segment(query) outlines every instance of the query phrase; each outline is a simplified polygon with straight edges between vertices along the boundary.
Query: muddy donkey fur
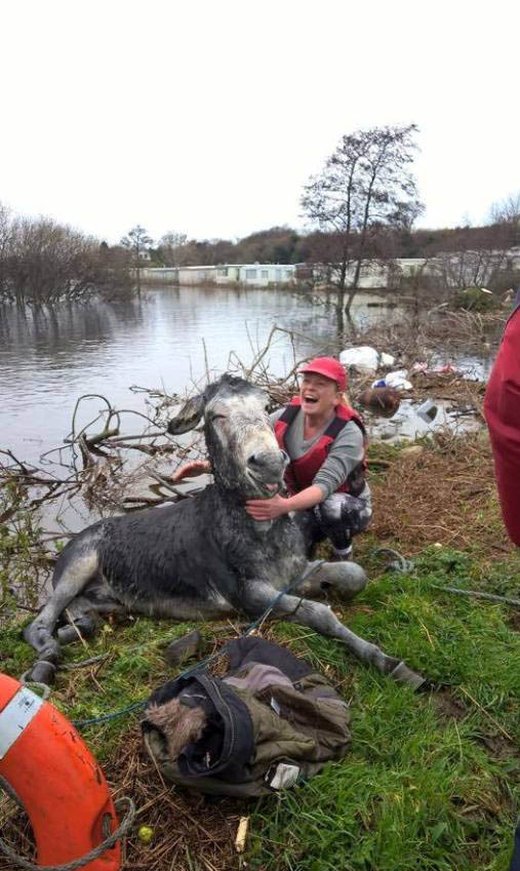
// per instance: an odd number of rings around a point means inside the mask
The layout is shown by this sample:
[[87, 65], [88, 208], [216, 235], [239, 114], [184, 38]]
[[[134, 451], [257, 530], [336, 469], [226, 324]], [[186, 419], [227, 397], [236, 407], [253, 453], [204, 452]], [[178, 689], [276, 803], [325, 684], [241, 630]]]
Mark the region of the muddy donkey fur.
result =
[[[277, 444], [266, 411], [266, 394], [246, 381], [226, 374], [183, 407], [167, 429], [172, 435], [190, 431], [203, 416], [205, 436], [215, 482], [195, 496], [174, 504], [101, 520], [80, 533], [63, 551], [56, 564], [52, 594], [33, 622], [25, 629], [24, 637], [39, 655], [30, 679], [52, 683], [60, 653], [60, 645], [78, 636], [71, 624], [58, 627], [65, 610], [83, 633], [92, 628], [94, 613], [127, 610], [153, 616], [185, 620], [220, 618], [237, 611], [254, 620], [273, 604], [273, 614], [311, 627], [319, 633], [341, 640], [355, 656], [396, 679], [418, 687], [424, 680], [399, 660], [389, 656], [345, 627], [327, 605], [308, 599], [332, 588], [347, 601], [366, 586], [366, 575], [360, 566], [350, 562], [324, 563], [304, 580], [298, 582], [308, 567], [302, 535], [295, 520], [288, 515], [269, 522], [255, 522], [244, 510], [245, 499], [268, 497], [281, 490], [286, 459]], [[290, 592], [276, 598], [292, 584]]]

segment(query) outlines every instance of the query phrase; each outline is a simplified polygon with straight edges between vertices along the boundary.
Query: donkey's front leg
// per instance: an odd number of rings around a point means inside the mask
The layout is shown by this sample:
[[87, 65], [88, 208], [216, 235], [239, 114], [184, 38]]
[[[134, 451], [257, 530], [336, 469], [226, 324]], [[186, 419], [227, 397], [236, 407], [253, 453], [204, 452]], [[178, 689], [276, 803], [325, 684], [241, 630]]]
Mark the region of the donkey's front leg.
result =
[[363, 662], [370, 663], [381, 672], [399, 682], [405, 683], [417, 689], [425, 682], [424, 678], [410, 669], [404, 662], [387, 655], [376, 645], [358, 636], [341, 623], [329, 607], [321, 603], [287, 594], [280, 595], [278, 590], [265, 581], [250, 581], [246, 587], [243, 607], [250, 616], [259, 617], [271, 607], [271, 613], [281, 616], [285, 616], [288, 620], [308, 626], [323, 635], [341, 640], [354, 655]]
[[367, 581], [367, 575], [361, 566], [352, 562], [329, 562], [317, 561], [309, 564], [302, 578], [290, 591], [308, 598], [320, 597], [333, 590], [343, 601], [349, 601], [365, 588]]

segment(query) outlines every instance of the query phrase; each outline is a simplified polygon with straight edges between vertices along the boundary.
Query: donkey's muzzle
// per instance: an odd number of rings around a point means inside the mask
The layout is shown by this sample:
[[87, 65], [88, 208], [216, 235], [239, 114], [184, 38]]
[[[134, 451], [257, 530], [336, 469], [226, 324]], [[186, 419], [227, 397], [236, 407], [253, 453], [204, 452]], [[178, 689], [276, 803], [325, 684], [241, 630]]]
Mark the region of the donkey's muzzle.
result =
[[285, 454], [281, 451], [258, 451], [249, 455], [247, 459], [247, 476], [249, 480], [260, 494], [264, 496], [272, 496], [281, 489], [283, 481], [283, 475], [285, 467]]

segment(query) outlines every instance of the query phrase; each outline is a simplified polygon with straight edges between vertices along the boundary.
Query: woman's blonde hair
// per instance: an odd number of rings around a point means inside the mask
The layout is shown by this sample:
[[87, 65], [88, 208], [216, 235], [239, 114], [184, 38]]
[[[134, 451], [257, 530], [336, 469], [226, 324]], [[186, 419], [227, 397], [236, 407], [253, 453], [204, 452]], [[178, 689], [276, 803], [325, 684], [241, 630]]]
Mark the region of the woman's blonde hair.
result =
[[346, 391], [340, 391], [338, 387], [338, 394], [340, 398], [340, 400], [339, 404], [342, 405], [346, 407], [350, 407], [351, 405], [348, 395]]

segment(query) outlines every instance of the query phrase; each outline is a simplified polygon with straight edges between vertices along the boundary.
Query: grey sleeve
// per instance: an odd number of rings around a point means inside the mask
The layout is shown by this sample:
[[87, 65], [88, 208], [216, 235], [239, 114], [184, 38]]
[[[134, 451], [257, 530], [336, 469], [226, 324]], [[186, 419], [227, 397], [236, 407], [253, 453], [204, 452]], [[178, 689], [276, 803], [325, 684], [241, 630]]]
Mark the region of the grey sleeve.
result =
[[345, 481], [353, 469], [362, 461], [364, 454], [363, 436], [359, 427], [355, 422], [349, 421], [338, 435], [332, 444], [327, 458], [313, 480], [313, 484], [320, 487], [324, 493], [326, 498], [338, 489]]
[[282, 407], [269, 414], [269, 418], [272, 425], [274, 426], [275, 422], [280, 418], [282, 414], [285, 410], [285, 407]]

